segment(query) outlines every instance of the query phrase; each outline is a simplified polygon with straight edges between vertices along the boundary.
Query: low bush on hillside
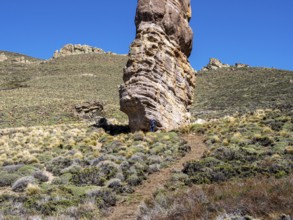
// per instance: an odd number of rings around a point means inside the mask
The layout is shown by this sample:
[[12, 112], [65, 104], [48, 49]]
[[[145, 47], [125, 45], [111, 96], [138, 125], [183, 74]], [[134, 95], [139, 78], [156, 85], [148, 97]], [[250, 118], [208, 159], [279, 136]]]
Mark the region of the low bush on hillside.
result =
[[268, 110], [266, 111], [259, 111], [239, 117], [228, 117], [207, 123], [203, 125], [194, 125], [189, 128], [190, 131], [203, 132], [205, 136], [205, 142], [209, 149], [204, 155], [201, 160], [191, 161], [185, 164], [183, 172], [190, 177], [185, 183], [194, 183], [198, 184], [220, 182], [235, 178], [244, 178], [254, 176], [261, 174], [267, 176], [274, 176], [278, 178], [288, 175], [293, 172], [293, 156], [292, 152], [293, 140], [293, 111]]
[[243, 114], [256, 111], [257, 109], [280, 108], [286, 106], [291, 109], [293, 105], [293, 87], [291, 81], [293, 77], [293, 71], [280, 70], [272, 68], [250, 68], [225, 68], [203, 72], [199, 72], [197, 75], [194, 97], [194, 102], [191, 108], [192, 115], [196, 118], [205, 118], [209, 119], [218, 118], [237, 113]]
[[0, 62], [0, 128], [27, 126], [33, 126], [77, 123], [78, 119], [74, 115], [74, 108], [75, 106], [88, 101], [99, 101], [104, 103], [104, 109], [107, 117], [115, 118], [123, 122], [127, 119], [125, 114], [119, 111], [119, 104], [118, 85], [122, 84], [122, 78], [123, 68], [126, 64], [127, 60], [126, 56], [106, 54], [84, 54], [75, 56], [61, 57], [56, 59], [28, 64], [17, 64], [9, 62]]
[[174, 220], [177, 219], [215, 219], [244, 220], [261, 219], [274, 220], [291, 219], [293, 216], [293, 211], [292, 207], [293, 201], [293, 176], [291, 175], [281, 179], [262, 177], [236, 181], [229, 181], [221, 184], [201, 185], [193, 186], [190, 188], [173, 191], [169, 191], [165, 189], [160, 189], [148, 200], [141, 204], [138, 214], [138, 219]]
[[[2, 145], [1, 151], [0, 184], [0, 214], [7, 216], [31, 215], [52, 216], [56, 217], [62, 213], [71, 216], [77, 215], [86, 218], [95, 218], [111, 206], [115, 205], [120, 195], [126, 195], [132, 193], [134, 187], [142, 183], [151, 173], [156, 172], [187, 153], [191, 149], [175, 132], [163, 133], [146, 133], [140, 132], [111, 136], [102, 129], [88, 128], [84, 124], [71, 125], [49, 126], [0, 130], [1, 134], [0, 141]], [[86, 205], [90, 206], [93, 212], [87, 213]]]

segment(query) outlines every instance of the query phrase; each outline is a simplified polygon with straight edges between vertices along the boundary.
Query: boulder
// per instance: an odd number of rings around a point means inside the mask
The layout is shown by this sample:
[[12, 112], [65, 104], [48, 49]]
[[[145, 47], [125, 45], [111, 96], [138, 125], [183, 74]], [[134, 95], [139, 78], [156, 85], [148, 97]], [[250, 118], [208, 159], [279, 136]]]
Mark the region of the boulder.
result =
[[191, 11], [190, 0], [138, 0], [138, 3], [135, 20], [136, 28], [136, 38], [130, 46], [129, 59], [125, 68], [123, 78], [124, 84], [120, 86], [120, 109], [128, 115], [130, 130], [135, 131], [141, 130], [149, 132], [151, 124], [155, 124], [155, 129], [164, 130], [171, 130], [190, 122], [190, 115], [189, 111], [192, 101], [195, 84], [195, 72], [188, 60], [190, 54], [192, 49], [193, 33], [189, 25], [191, 17]]
[[100, 119], [103, 115], [103, 108], [104, 110], [103, 104], [97, 101], [89, 101], [76, 106], [75, 107], [75, 115], [81, 119], [91, 122], [95, 122]]

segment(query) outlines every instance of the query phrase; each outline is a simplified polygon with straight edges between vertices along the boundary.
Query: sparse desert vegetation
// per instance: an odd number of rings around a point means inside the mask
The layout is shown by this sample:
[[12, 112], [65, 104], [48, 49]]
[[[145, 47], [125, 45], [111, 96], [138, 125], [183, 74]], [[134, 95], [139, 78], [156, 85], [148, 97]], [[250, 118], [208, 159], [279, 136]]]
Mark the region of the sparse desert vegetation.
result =
[[[80, 124], [73, 125], [48, 126], [12, 129], [1, 129], [1, 175], [0, 184], [1, 188], [0, 211], [4, 216], [25, 215], [53, 215], [57, 216], [65, 212], [69, 216], [79, 218], [75, 216], [76, 212], [87, 218], [94, 218], [100, 211], [114, 205], [121, 194], [133, 193], [133, 187], [142, 183], [148, 175], [159, 170], [187, 153], [189, 148], [185, 141], [181, 140], [177, 133], [149, 133], [145, 134], [141, 132], [130, 134], [123, 134], [116, 136], [112, 136], [99, 129], [90, 128]], [[82, 205], [87, 206], [94, 208], [94, 213], [87, 213], [88, 209], [75, 211]], [[12, 210], [8, 207], [16, 207]], [[11, 187], [11, 191], [6, 189]]]
[[62, 57], [48, 61], [40, 61], [30, 64], [13, 64], [8, 60], [0, 63], [0, 128], [28, 126], [43, 125], [49, 125], [69, 123], [75, 123], [77, 120], [74, 114], [74, 106], [87, 101], [99, 101], [105, 104], [105, 110], [107, 117], [114, 117], [119, 120], [125, 122], [126, 118], [124, 114], [119, 111], [119, 102], [118, 87], [122, 82], [122, 71], [128, 57], [124, 56], [105, 54], [85, 54], [81, 55]]
[[216, 70], [202, 71], [197, 74], [196, 88], [195, 90], [194, 103], [191, 110], [192, 114], [195, 118], [205, 118], [210, 119], [232, 115], [236, 113], [243, 114], [249, 112], [253, 112], [259, 109], [272, 109], [287, 108], [292, 109], [293, 98], [292, 71], [281, 70], [268, 68], [243, 67], [243, 68], [230, 67]]
[[190, 181], [197, 184], [218, 182], [225, 181], [232, 178], [242, 178], [254, 176], [260, 174], [268, 176], [274, 176], [278, 178], [285, 176], [292, 172], [293, 166], [293, 156], [291, 150], [293, 143], [293, 110], [279, 110], [262, 110], [252, 113], [237, 117], [232, 116], [213, 121], [201, 126], [197, 125], [193, 125], [191, 129], [197, 132], [203, 132], [206, 138], [205, 142], [209, 148], [200, 161], [191, 161], [185, 165], [183, 172], [189, 175]]
[[150, 198], [141, 205], [139, 211], [139, 219], [238, 219], [289, 219], [292, 214], [292, 205], [293, 201], [292, 190], [292, 183], [293, 159], [292, 155], [293, 137], [293, 119], [292, 110], [262, 110], [239, 117], [228, 116], [217, 120], [212, 120], [204, 124], [194, 124], [181, 130], [181, 132], [200, 133], [205, 136], [205, 142], [208, 148], [201, 159], [187, 162], [182, 171], [173, 173], [169, 181]]
[[244, 220], [263, 219], [272, 220], [291, 219], [292, 214], [292, 206], [293, 198], [292, 193], [293, 187], [292, 174], [290, 176], [280, 179], [265, 177], [251, 178], [243, 180], [225, 182], [220, 184], [202, 185], [194, 185], [188, 188], [179, 189], [174, 191], [170, 191], [165, 189], [160, 189], [148, 200], [141, 204], [138, 215], [138, 219], [156, 219], [160, 220], [191, 219], [197, 219]]
[[[187, 162], [182, 170], [175, 170], [170, 175], [170, 179], [159, 187], [156, 193], [140, 206], [138, 219], [289, 219], [293, 217], [292, 209], [293, 133], [293, 87], [290, 82], [293, 78], [293, 72], [272, 69], [256, 68], [230, 68], [198, 73], [192, 114], [194, 119], [206, 119], [201, 123], [195, 123], [172, 132], [144, 133], [116, 133], [112, 135], [103, 130], [80, 121], [74, 114], [74, 106], [87, 101], [99, 101], [103, 103], [105, 117], [114, 119], [119, 125], [126, 123], [126, 116], [119, 111], [118, 85], [122, 82], [122, 70], [127, 58], [123, 56], [107, 54], [86, 54], [59, 58], [54, 60], [44, 61], [27, 57], [33, 64], [21, 64], [13, 63], [9, 60], [0, 63], [0, 219], [20, 219], [33, 216], [51, 219], [98, 219], [108, 214], [115, 205], [124, 201], [128, 201], [135, 197], [135, 187], [144, 183], [151, 174], [167, 167], [189, 152], [190, 147], [180, 136], [184, 133], [203, 136], [207, 149], [201, 159]], [[20, 55], [9, 53], [12, 58]]]

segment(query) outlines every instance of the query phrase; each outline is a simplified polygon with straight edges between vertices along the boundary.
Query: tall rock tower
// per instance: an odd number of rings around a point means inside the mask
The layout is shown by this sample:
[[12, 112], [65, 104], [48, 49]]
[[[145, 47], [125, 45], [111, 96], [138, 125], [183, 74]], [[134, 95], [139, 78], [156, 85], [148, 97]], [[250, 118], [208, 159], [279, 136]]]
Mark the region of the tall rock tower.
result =
[[188, 58], [191, 52], [192, 48], [193, 33], [189, 25], [191, 17], [191, 11], [190, 0], [138, 0], [137, 10], [135, 19], [136, 27], [136, 38], [131, 45], [129, 55], [129, 59], [125, 68], [123, 77], [124, 83], [120, 88], [120, 105], [121, 111], [125, 112], [129, 118], [129, 125], [132, 131], [142, 130], [145, 131], [150, 131], [151, 122], [155, 124], [157, 129], [167, 130], [171, 130], [190, 122], [190, 115], [189, 111], [192, 101], [195, 84], [195, 72], [189, 63]]

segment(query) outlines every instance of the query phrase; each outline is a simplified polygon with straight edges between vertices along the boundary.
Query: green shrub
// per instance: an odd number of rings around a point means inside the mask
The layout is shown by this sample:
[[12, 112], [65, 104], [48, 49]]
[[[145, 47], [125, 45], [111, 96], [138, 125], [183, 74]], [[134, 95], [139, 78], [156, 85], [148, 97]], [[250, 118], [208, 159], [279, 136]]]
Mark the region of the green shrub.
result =
[[55, 175], [60, 175], [62, 170], [72, 165], [72, 161], [68, 158], [67, 158], [60, 156], [53, 159], [47, 163], [46, 162], [46, 167], [48, 171], [53, 173]]
[[106, 180], [106, 178], [100, 173], [100, 169], [96, 167], [91, 167], [89, 168], [85, 168], [81, 170], [77, 173], [73, 174], [72, 178], [72, 182], [77, 185], [92, 185], [103, 186]]
[[23, 192], [27, 186], [27, 185], [31, 183], [31, 184], [35, 183], [35, 181], [34, 177], [30, 176], [25, 176], [27, 177], [23, 177], [15, 181], [12, 186], [12, 190], [16, 192]]
[[117, 200], [116, 195], [111, 189], [107, 188], [101, 188], [95, 189], [88, 192], [87, 195], [88, 197], [93, 198], [95, 199], [97, 204], [99, 208], [105, 208], [116, 205]]
[[11, 186], [11, 184], [21, 177], [20, 175], [12, 173], [12, 174], [5, 172], [0, 172], [0, 187]]

